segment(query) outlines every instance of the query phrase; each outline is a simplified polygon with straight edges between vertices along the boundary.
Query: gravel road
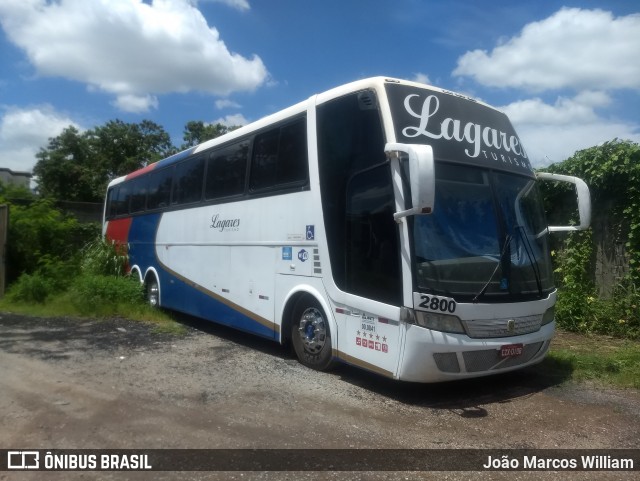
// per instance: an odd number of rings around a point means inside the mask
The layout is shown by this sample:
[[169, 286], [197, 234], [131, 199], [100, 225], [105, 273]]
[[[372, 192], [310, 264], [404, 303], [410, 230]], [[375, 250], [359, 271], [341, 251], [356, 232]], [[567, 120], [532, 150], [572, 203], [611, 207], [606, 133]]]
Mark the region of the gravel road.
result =
[[[433, 385], [423, 385], [395, 382], [343, 365], [329, 373], [314, 372], [300, 365], [284, 347], [210, 323], [185, 317], [186, 335], [157, 334], [151, 325], [120, 319], [98, 321], [57, 318], [41, 319], [2, 313], [0, 321], [0, 448], [89, 448], [94, 449], [219, 448], [638, 448], [640, 439], [640, 393], [564, 383], [534, 369], [485, 379]], [[363, 473], [328, 472], [166, 473], [16, 473], [0, 472], [0, 480], [71, 479], [233, 479], [237, 480], [354, 479], [635, 479], [636, 473], [588, 472], [566, 473], [519, 472]]]

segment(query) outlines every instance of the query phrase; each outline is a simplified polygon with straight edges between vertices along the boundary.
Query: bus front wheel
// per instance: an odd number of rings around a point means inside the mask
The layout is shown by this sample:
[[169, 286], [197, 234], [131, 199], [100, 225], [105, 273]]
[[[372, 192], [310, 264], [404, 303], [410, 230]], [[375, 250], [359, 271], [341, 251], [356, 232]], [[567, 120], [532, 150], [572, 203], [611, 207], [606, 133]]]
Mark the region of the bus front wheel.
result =
[[330, 329], [326, 316], [318, 302], [309, 298], [303, 298], [297, 304], [293, 314], [291, 338], [295, 352], [300, 362], [308, 367], [318, 370], [326, 370], [333, 366], [333, 358]]

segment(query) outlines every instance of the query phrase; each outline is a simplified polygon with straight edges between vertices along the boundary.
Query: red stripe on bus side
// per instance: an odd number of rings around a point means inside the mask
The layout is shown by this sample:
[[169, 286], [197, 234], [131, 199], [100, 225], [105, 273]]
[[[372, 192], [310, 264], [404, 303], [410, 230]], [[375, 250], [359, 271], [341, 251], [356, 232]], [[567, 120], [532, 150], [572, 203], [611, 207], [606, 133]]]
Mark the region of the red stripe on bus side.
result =
[[125, 180], [129, 180], [143, 174], [152, 170], [157, 166], [157, 163], [152, 163], [143, 168], [133, 172], [127, 175]]
[[126, 245], [128, 241], [128, 237], [130, 229], [132, 223], [132, 219], [130, 216], [129, 218], [117, 219], [108, 221], [106, 233], [106, 238], [111, 241], [121, 245]]

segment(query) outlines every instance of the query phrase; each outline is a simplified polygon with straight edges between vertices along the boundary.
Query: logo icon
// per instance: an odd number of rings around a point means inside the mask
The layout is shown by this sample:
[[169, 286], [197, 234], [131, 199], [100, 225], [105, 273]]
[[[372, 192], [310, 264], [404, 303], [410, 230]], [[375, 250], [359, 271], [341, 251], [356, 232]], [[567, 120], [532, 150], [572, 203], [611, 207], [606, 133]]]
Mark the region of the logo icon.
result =
[[314, 240], [315, 238], [315, 226], [313, 225], [307, 225], [306, 228], [306, 240]]
[[7, 469], [39, 469], [39, 457], [40, 453], [37, 451], [7, 451]]
[[306, 262], [304, 261], [308, 260], [309, 256], [308, 252], [305, 250], [303, 249], [298, 252], [298, 259], [302, 262]]
[[292, 260], [292, 247], [286, 246], [284, 247], [282, 247], [282, 260]]
[[509, 333], [513, 333], [515, 330], [516, 325], [516, 321], [512, 319], [509, 319], [507, 322], [507, 330]]

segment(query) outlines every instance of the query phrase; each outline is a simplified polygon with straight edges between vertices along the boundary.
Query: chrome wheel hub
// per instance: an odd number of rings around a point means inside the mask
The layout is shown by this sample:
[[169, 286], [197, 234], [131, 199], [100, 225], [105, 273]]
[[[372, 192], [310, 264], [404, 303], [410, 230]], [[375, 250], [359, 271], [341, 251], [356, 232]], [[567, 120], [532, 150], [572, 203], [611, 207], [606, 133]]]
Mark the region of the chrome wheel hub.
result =
[[324, 346], [327, 338], [327, 331], [325, 321], [320, 311], [315, 308], [308, 308], [303, 313], [299, 321], [298, 332], [305, 350], [306, 351], [311, 354], [318, 354]]

